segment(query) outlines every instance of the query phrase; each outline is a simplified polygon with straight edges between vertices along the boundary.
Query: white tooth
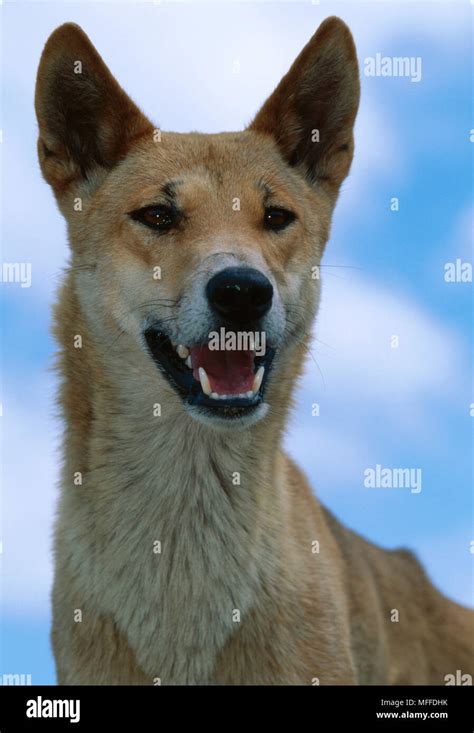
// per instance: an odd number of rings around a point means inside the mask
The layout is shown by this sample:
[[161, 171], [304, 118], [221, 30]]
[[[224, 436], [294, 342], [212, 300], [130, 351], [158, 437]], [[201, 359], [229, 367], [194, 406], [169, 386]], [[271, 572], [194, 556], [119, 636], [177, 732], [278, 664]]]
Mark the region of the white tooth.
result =
[[237, 396], [241, 399], [246, 398], [247, 394], [246, 396], [246, 393], [241, 393]]
[[203, 392], [207, 395], [211, 395], [212, 390], [211, 389], [210, 383], [206, 372], [204, 368], [203, 367], [199, 367], [198, 374], [199, 372], [199, 377], [201, 385]]
[[217, 393], [213, 392], [210, 395], [211, 398], [214, 399], [219, 399], [219, 395]]
[[265, 367], [261, 366], [255, 375], [254, 381], [252, 387], [252, 391], [256, 393], [259, 389], [261, 385], [263, 378], [265, 370]]
[[188, 357], [189, 353], [189, 349], [185, 346], [180, 344], [176, 348], [176, 350], [181, 359], [185, 359]]
[[254, 396], [254, 392], [250, 390], [250, 391], [247, 392], [245, 396], [248, 398], [252, 398]]
[[191, 356], [188, 356], [186, 359], [185, 363], [188, 368], [192, 368], [192, 363]]
[[227, 400], [228, 396], [224, 394], [223, 394], [219, 396], [221, 400], [222, 399], [225, 400], [226, 398]]

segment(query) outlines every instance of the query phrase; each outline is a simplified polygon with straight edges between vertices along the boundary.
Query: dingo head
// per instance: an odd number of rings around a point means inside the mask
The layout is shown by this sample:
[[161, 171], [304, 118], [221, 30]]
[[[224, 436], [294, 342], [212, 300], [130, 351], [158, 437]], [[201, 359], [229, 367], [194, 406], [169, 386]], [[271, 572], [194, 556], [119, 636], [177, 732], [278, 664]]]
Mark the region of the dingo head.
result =
[[[319, 267], [340, 185], [349, 170], [353, 154], [353, 127], [359, 100], [359, 75], [354, 44], [348, 28], [338, 18], [329, 18], [321, 25], [245, 132], [212, 134], [181, 134], [161, 132], [144, 116], [117, 83], [82, 30], [74, 24], [63, 25], [50, 36], [42, 56], [37, 79], [36, 108], [39, 125], [39, 157], [44, 176], [51, 185], [68, 224], [73, 258], [72, 283], [97, 350], [115, 348], [113, 358], [120, 360], [120, 342], [109, 338], [115, 333], [124, 337], [135, 366], [154, 376], [176, 408], [213, 425], [247, 425], [264, 416], [269, 406], [279, 408], [299, 373], [319, 297]], [[256, 350], [254, 340], [259, 337], [265, 348]]]

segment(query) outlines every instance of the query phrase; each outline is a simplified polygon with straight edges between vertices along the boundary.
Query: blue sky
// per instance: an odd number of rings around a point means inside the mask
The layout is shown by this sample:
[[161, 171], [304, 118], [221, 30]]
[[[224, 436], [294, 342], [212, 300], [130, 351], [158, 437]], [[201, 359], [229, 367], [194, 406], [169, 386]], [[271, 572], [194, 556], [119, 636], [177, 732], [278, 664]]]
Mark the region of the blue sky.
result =
[[[36, 158], [36, 125], [33, 112], [34, 80], [40, 53], [47, 36], [60, 23], [71, 20], [81, 24], [123, 86], [151, 118], [164, 129], [214, 131], [239, 129], [250, 120], [323, 18], [336, 13], [347, 21], [354, 33], [362, 69], [367, 56], [414, 56], [422, 59], [422, 79], [417, 83], [405, 78], [362, 76], [362, 101], [356, 132], [356, 156], [351, 175], [344, 184], [322, 270], [323, 295], [313, 346], [286, 441], [289, 452], [302, 464], [319, 497], [349, 526], [386, 547], [409, 546], [418, 553], [435, 583], [447, 594], [463, 603], [471, 603], [473, 555], [468, 551], [472, 533], [472, 424], [469, 409], [472, 397], [472, 283], [445, 283], [443, 266], [453, 260], [472, 261], [471, 54], [471, 5], [463, 3], [324, 2], [231, 4], [70, 2], [4, 2], [1, 10], [3, 42], [2, 261], [32, 263], [32, 288], [2, 284], [2, 465], [1, 540], [2, 615], [0, 673], [31, 673], [34, 683], [54, 683], [54, 668], [49, 647], [51, 564], [51, 530], [57, 493], [60, 426], [54, 415], [55, 377], [50, 368], [55, 347], [49, 333], [50, 309], [67, 257], [66, 230], [50, 191], [41, 178]], [[363, 471], [375, 465], [422, 468], [423, 488], [418, 495], [404, 489], [368, 489], [363, 486]], [[399, 212], [390, 211], [390, 198], [399, 197]], [[390, 337], [398, 334], [400, 347], [390, 348]], [[320, 417], [311, 416], [313, 402], [320, 405]]]

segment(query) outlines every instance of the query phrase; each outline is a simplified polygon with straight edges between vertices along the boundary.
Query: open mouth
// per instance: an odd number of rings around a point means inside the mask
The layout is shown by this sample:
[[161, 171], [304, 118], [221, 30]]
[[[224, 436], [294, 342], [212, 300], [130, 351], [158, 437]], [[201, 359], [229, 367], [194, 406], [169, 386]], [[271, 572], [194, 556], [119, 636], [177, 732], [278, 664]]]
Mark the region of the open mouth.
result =
[[238, 350], [230, 351], [209, 349], [208, 345], [174, 345], [165, 333], [154, 327], [146, 330], [144, 335], [149, 351], [160, 370], [188, 404], [203, 407], [214, 413], [218, 412], [222, 417], [233, 418], [253, 411], [262, 401], [275, 350], [268, 347], [264, 356], [258, 356], [251, 350]]

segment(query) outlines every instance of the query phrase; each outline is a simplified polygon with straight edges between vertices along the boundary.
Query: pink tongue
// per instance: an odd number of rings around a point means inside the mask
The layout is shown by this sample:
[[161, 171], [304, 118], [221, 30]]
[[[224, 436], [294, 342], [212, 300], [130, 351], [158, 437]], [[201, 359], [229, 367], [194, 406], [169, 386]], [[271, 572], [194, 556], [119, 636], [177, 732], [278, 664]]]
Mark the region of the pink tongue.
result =
[[207, 373], [212, 391], [218, 394], [240, 394], [251, 390], [254, 379], [253, 364], [253, 351], [237, 351], [211, 350], [206, 346], [191, 347], [191, 356], [194, 378], [199, 382], [199, 368], [203, 367]]

